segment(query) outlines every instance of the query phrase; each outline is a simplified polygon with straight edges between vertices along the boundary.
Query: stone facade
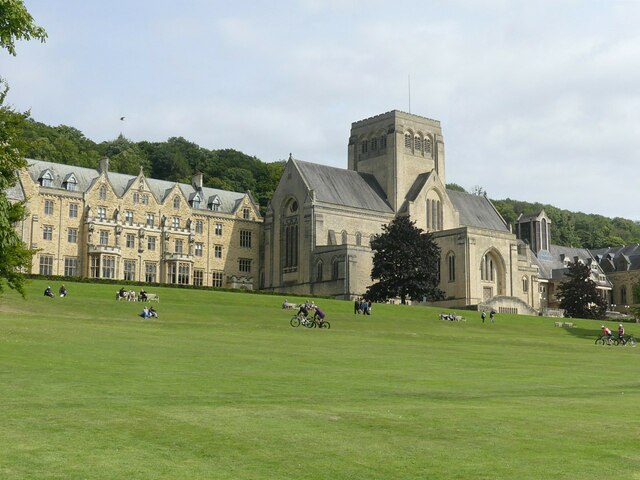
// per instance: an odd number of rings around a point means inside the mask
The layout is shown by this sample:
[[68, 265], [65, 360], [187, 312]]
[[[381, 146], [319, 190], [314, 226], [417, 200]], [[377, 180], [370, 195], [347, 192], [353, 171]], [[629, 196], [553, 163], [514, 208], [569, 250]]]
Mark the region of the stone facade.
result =
[[634, 295], [634, 291], [640, 284], [640, 244], [635, 243], [621, 247], [613, 247], [593, 250], [592, 252], [601, 267], [613, 284], [613, 288], [611, 292], [610, 302], [615, 310], [625, 313], [629, 311], [629, 306], [636, 305], [640, 305], [640, 299]]
[[446, 189], [444, 139], [439, 121], [395, 110], [353, 123], [348, 143], [348, 169], [329, 167], [290, 158], [263, 219], [250, 193], [236, 193], [203, 187], [202, 174], [195, 175], [191, 185], [146, 178], [142, 171], [136, 176], [108, 172], [108, 159], [103, 159], [98, 170], [30, 160], [28, 169], [19, 173], [19, 185], [9, 190], [9, 199], [27, 202], [29, 216], [16, 227], [24, 242], [36, 250], [32, 273], [236, 288], [260, 288], [268, 291], [349, 299], [363, 295], [371, 283], [372, 255], [370, 240], [398, 215], [408, 215], [422, 230], [432, 233], [441, 250], [440, 285], [446, 298], [437, 304], [446, 307], [475, 307], [513, 313], [537, 313], [557, 307], [556, 291], [569, 262], [578, 260], [592, 266], [592, 278], [609, 303], [631, 304], [633, 288], [640, 280], [640, 246], [592, 251], [550, 245], [550, 222], [544, 211], [517, 219], [515, 235], [486, 197]]
[[353, 123], [349, 140], [347, 170], [314, 164], [290, 158], [265, 216], [264, 288], [273, 291], [331, 295], [340, 298], [351, 298], [362, 295], [371, 283], [372, 252], [369, 247], [371, 237], [382, 232], [382, 226], [389, 223], [396, 215], [408, 215], [422, 229], [432, 233], [441, 250], [440, 286], [447, 298], [439, 305], [453, 307], [480, 305], [491, 308], [494, 300], [496, 310], [529, 313], [540, 310], [537, 267], [529, 249], [519, 249], [519, 242], [487, 198], [446, 189], [444, 142], [440, 122], [404, 112], [392, 111]]
[[29, 216], [16, 227], [26, 244], [37, 250], [33, 264], [32, 273], [132, 280], [153, 283], [166, 283], [256, 289], [260, 263], [259, 254], [263, 221], [257, 205], [249, 193], [229, 192], [203, 187], [201, 174], [195, 175], [191, 185], [148, 179], [141, 171], [138, 177], [108, 172], [108, 158], [101, 161], [99, 171], [29, 159], [27, 170], [19, 172], [19, 185], [13, 189], [13, 200], [27, 200]]

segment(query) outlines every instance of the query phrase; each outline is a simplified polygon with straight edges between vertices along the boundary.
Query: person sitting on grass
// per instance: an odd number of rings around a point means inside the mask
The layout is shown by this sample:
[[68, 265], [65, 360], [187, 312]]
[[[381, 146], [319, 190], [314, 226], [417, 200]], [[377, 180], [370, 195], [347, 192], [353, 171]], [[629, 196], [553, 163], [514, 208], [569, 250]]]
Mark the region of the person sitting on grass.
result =
[[66, 297], [67, 295], [67, 290], [65, 286], [64, 285], [60, 285], [62, 286], [59, 289], [59, 293], [60, 297]]
[[601, 328], [603, 336], [606, 336], [607, 338], [607, 342], [610, 346], [611, 343], [612, 337], [612, 332], [609, 328], [604, 325], [602, 325]]
[[155, 307], [150, 307], [148, 311], [150, 319], [151, 318], [158, 318], [158, 316], [157, 311], [153, 308]]
[[50, 286], [47, 286], [47, 287], [44, 292], [44, 296], [47, 296], [51, 298], [54, 298], [54, 294], [53, 294]]
[[139, 315], [140, 316], [145, 319], [150, 317], [149, 309], [145, 306], [142, 311]]

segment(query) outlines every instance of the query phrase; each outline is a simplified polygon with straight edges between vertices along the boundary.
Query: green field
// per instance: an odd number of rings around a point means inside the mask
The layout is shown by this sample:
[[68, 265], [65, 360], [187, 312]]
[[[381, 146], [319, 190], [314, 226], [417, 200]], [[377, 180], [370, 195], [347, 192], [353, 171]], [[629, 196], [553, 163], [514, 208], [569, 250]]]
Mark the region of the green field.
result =
[[[160, 294], [159, 319], [144, 320], [137, 316], [141, 304], [114, 301], [116, 286], [69, 283], [69, 298], [43, 298], [44, 281], [31, 282], [26, 301], [10, 291], [0, 297], [0, 479], [14, 479], [636, 479], [640, 478], [640, 418], [640, 348], [594, 346], [600, 323], [579, 319], [574, 329], [556, 328], [553, 319], [498, 315], [495, 324], [481, 324], [478, 313], [466, 312], [467, 322], [445, 322], [438, 319], [439, 311], [421, 307], [374, 305], [372, 317], [354, 316], [352, 303], [320, 299], [333, 328], [324, 330], [289, 327], [290, 312], [279, 308], [284, 297], [174, 289], [148, 289]], [[630, 323], [627, 330], [640, 337], [640, 327]]]

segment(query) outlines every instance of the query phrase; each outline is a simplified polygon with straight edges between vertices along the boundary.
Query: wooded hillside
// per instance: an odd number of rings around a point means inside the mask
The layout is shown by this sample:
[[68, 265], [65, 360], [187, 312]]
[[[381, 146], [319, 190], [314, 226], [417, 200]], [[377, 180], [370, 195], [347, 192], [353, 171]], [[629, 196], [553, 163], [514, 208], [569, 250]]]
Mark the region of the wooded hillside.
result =
[[[205, 186], [241, 192], [250, 190], [259, 203], [263, 214], [283, 171], [285, 160], [267, 164], [257, 158], [232, 149], [207, 150], [181, 137], [173, 137], [164, 142], [133, 142], [122, 136], [110, 141], [97, 144], [84, 136], [82, 132], [72, 127], [66, 126], [50, 127], [31, 118], [22, 136], [26, 144], [27, 157], [37, 159], [92, 168], [96, 168], [100, 158], [106, 155], [110, 158], [110, 170], [137, 176], [142, 166], [146, 175], [153, 178], [186, 183], [190, 183], [192, 175], [197, 171], [203, 172]], [[548, 204], [532, 203], [509, 199], [499, 200], [493, 199], [493, 203], [507, 222], [513, 225], [519, 214], [530, 214], [544, 209], [552, 222], [551, 235], [552, 244], [588, 248], [599, 248], [640, 242], [640, 223], [619, 217], [609, 218], [599, 215], [563, 210]], [[464, 191], [459, 185], [449, 183], [448, 188]], [[481, 189], [474, 193], [482, 194]]]

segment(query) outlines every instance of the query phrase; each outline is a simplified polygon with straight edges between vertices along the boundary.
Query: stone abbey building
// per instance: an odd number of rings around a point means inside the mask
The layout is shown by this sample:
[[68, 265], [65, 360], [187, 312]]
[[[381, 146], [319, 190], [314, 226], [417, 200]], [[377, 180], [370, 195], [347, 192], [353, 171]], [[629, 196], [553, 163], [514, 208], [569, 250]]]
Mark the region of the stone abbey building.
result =
[[541, 313], [544, 309], [557, 307], [554, 292], [569, 262], [577, 260], [589, 264], [602, 295], [610, 298], [611, 285], [598, 260], [586, 249], [570, 249], [549, 244], [551, 223], [543, 212], [518, 219], [515, 234], [486, 197], [446, 189], [445, 143], [439, 121], [395, 110], [353, 123], [348, 144], [348, 169], [341, 169], [290, 158], [263, 219], [250, 193], [235, 193], [203, 187], [203, 175], [195, 175], [190, 185], [146, 178], [142, 171], [136, 176], [108, 172], [108, 159], [103, 159], [98, 170], [30, 160], [28, 169], [20, 173], [20, 183], [8, 193], [13, 200], [27, 200], [29, 217], [17, 227], [24, 241], [39, 251], [34, 259], [33, 273], [250, 289], [305, 295], [323, 295], [346, 299], [362, 295], [371, 282], [372, 254], [369, 240], [397, 215], [408, 215], [422, 229], [432, 233], [441, 250], [440, 287], [446, 294], [442, 307], [485, 306], [512, 313]]
[[249, 193], [237, 193], [203, 187], [203, 175], [195, 175], [191, 185], [146, 178], [142, 172], [137, 176], [109, 172], [107, 158], [101, 161], [98, 170], [28, 159], [29, 168], [19, 173], [19, 184], [9, 191], [9, 198], [17, 201], [26, 200], [29, 214], [17, 227], [23, 241], [36, 250], [32, 272], [44, 275], [64, 275], [176, 284], [253, 289], [260, 262], [258, 253], [263, 220], [256, 203]]

